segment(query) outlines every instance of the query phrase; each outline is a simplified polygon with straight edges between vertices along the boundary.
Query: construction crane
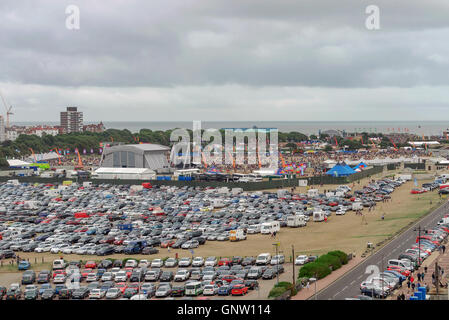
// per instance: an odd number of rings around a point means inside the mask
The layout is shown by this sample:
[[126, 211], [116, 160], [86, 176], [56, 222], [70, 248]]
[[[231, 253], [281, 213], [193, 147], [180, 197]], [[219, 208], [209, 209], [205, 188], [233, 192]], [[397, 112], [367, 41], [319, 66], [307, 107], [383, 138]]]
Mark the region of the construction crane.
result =
[[11, 112], [12, 108], [12, 106], [8, 106], [8, 105], [4, 97], [0, 91], [0, 96], [5, 107], [6, 111], [6, 128], [10, 128], [10, 115], [13, 115], [13, 112]]

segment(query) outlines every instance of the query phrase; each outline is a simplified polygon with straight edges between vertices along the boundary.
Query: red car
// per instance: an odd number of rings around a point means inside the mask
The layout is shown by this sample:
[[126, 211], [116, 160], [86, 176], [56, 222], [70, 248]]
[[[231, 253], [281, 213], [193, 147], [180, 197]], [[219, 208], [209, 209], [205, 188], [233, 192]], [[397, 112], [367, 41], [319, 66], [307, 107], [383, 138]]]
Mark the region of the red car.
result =
[[424, 192], [420, 189], [415, 189], [417, 188], [411, 190], [411, 194], [420, 194]]
[[126, 238], [120, 238], [114, 241], [114, 245], [122, 245], [125, 239]]
[[389, 266], [388, 265], [387, 270], [391, 271], [395, 271], [398, 272], [407, 277], [410, 275], [410, 271], [406, 269], [402, 268], [398, 266]]
[[420, 242], [419, 241], [419, 239], [426, 240], [427, 240], [435, 244], [435, 245], [439, 245], [439, 241], [435, 240], [434, 239], [432, 236], [424, 236], [426, 235], [419, 237], [416, 238], [416, 243]]
[[124, 293], [127, 288], [128, 288], [126, 283], [125, 282], [122, 282], [118, 283], [114, 286], [120, 290], [122, 294]]
[[175, 242], [175, 240], [171, 239], [169, 240], [163, 241], [160, 246], [162, 247], [160, 248], [165, 248], [173, 246], [173, 245]]
[[66, 275], [66, 272], [62, 269], [60, 270], [54, 270], [53, 273], [52, 277], [55, 278], [55, 276], [59, 274], [63, 274]]
[[226, 276], [222, 277], [222, 280], [228, 282], [226, 283], [231, 283], [233, 280], [238, 279], [237, 276], [233, 275], [224, 275]]
[[125, 268], [125, 269], [128, 279], [131, 277], [133, 270], [133, 268], [132, 267], [129, 267]]
[[223, 258], [218, 261], [218, 266], [229, 265], [231, 264], [231, 260], [228, 258]]
[[93, 272], [93, 269], [87, 268], [89, 269], [85, 269], [81, 271], [81, 277], [85, 279], [88, 275], [89, 273]]
[[231, 291], [231, 295], [235, 296], [236, 295], [244, 295], [248, 293], [248, 287], [242, 284], [238, 284], [234, 286]]
[[97, 268], [97, 265], [95, 261], [87, 261], [85, 265], [85, 268], [88, 269], [93, 269]]

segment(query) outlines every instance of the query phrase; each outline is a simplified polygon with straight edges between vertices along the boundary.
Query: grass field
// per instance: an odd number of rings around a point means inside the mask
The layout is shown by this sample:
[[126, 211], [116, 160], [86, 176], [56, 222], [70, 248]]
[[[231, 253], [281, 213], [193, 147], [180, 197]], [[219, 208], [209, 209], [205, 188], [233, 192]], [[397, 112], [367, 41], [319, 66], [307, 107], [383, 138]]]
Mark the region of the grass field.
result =
[[[285, 254], [287, 262], [291, 256], [292, 244], [296, 254], [321, 254], [335, 249], [355, 253], [359, 255], [364, 252], [368, 242], [376, 244], [390, 237], [409, 224], [427, 213], [430, 209], [438, 206], [439, 197], [436, 191], [418, 195], [410, 195], [410, 190], [414, 187], [413, 182], [407, 182], [393, 193], [391, 202], [385, 203], [378, 203], [375, 209], [370, 212], [364, 208], [364, 217], [358, 216], [351, 212], [343, 216], [332, 215], [327, 222], [309, 222], [307, 226], [302, 228], [282, 228], [275, 240], [268, 235], [249, 235], [248, 240], [240, 242], [227, 242], [210, 241], [201, 247], [194, 250], [194, 255], [223, 257], [238, 255], [242, 256], [255, 255], [264, 252], [275, 253], [274, 242], [280, 242], [278, 250]], [[48, 263], [60, 256], [48, 253], [43, 254], [31, 253], [19, 253], [20, 257], [27, 258], [33, 265], [36, 259], [38, 263], [33, 268], [41, 266], [41, 269], [48, 268]], [[160, 249], [160, 253], [156, 255], [138, 255], [132, 256], [138, 259], [149, 259], [169, 257], [174, 257], [177, 252], [180, 257], [192, 255], [189, 251], [180, 249], [176, 250]], [[66, 255], [65, 258], [71, 260], [101, 260], [103, 257], [90, 256]], [[107, 256], [107, 258], [123, 259], [130, 256], [120, 254]], [[365, 179], [359, 184], [355, 183], [355, 189], [360, 188], [367, 183], [369, 179]], [[320, 189], [330, 189], [332, 186], [324, 186]], [[382, 213], [386, 219], [381, 219]], [[423, 179], [420, 183], [428, 182]], [[297, 190], [298, 193], [306, 190]], [[5, 269], [0, 268], [0, 272]]]

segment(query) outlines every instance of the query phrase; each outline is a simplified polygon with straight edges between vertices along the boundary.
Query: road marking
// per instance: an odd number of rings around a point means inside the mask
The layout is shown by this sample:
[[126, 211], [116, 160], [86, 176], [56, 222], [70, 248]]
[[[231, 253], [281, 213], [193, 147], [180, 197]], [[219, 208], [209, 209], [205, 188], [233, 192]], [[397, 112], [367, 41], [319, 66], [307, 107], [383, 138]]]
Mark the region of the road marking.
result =
[[349, 286], [345, 286], [342, 290], [343, 291], [345, 291], [348, 287]]
[[354, 280], [349, 284], [352, 285], [355, 283], [355, 280]]

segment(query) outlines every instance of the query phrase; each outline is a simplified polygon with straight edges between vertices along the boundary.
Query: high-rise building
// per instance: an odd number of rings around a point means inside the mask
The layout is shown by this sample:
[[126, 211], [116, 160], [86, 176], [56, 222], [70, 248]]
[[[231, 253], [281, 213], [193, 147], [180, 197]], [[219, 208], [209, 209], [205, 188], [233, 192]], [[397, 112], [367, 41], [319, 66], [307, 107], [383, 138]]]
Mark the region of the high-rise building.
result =
[[60, 124], [62, 132], [62, 133], [81, 132], [83, 131], [83, 113], [77, 111], [77, 107], [67, 107], [66, 111], [60, 113]]

